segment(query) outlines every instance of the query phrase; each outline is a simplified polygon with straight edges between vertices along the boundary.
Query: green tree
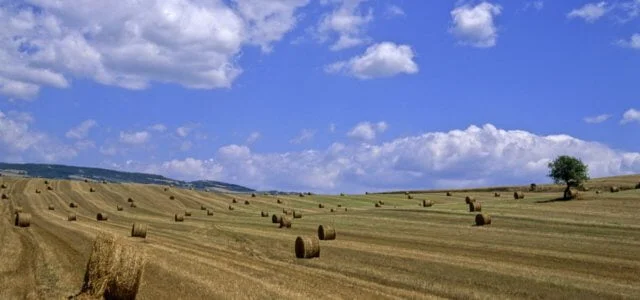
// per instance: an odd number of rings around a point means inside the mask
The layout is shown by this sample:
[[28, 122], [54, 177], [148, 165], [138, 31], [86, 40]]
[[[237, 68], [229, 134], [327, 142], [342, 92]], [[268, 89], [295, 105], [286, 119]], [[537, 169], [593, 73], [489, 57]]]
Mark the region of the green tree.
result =
[[588, 170], [588, 166], [581, 161], [581, 160], [574, 157], [564, 155], [558, 157], [553, 161], [548, 164], [550, 170], [549, 177], [553, 179], [556, 184], [560, 184], [563, 183], [567, 185], [565, 192], [565, 198], [567, 198], [567, 193], [572, 186], [580, 186], [584, 181], [589, 180]]

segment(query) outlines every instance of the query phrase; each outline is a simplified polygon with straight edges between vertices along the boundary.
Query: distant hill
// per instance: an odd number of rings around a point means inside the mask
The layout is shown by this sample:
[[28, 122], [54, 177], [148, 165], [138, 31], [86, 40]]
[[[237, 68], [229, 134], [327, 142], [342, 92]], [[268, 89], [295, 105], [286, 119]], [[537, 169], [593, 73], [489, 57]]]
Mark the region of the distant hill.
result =
[[124, 183], [153, 184], [170, 185], [187, 188], [193, 187], [194, 189], [239, 192], [253, 192], [254, 190], [243, 186], [215, 181], [197, 181], [189, 182], [171, 179], [163, 176], [151, 174], [126, 172], [97, 168], [43, 164], [22, 164], [0, 163], [0, 174], [9, 175], [31, 177], [38, 177], [54, 179], [69, 179], [102, 181]]

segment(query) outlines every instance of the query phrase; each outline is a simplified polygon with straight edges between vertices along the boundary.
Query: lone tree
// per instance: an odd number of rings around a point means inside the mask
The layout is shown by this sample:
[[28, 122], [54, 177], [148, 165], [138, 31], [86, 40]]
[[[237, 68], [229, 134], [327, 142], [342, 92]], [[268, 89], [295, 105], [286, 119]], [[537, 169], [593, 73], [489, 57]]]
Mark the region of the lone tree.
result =
[[549, 163], [550, 172], [548, 176], [552, 178], [556, 184], [565, 183], [567, 186], [564, 193], [565, 200], [570, 194], [570, 188], [573, 186], [580, 186], [584, 181], [589, 180], [588, 171], [588, 166], [581, 161], [581, 160], [574, 157], [564, 155], [558, 157], [552, 162]]

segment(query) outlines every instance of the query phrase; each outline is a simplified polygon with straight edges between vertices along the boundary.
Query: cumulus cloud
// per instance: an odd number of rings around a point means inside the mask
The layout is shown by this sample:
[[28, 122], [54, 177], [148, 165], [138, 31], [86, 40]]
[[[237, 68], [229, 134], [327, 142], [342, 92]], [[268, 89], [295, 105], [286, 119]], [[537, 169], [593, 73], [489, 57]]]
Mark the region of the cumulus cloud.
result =
[[193, 130], [193, 126], [187, 125], [179, 127], [176, 130], [176, 134], [181, 137], [187, 137], [192, 130]]
[[416, 74], [419, 70], [418, 66], [413, 60], [415, 55], [412, 49], [409, 45], [397, 45], [391, 42], [384, 42], [370, 46], [363, 55], [354, 57], [347, 61], [340, 61], [332, 64], [325, 67], [325, 71], [329, 73], [343, 73], [361, 79], [368, 79], [390, 77], [403, 73], [408, 74]]
[[299, 135], [294, 138], [290, 140], [290, 143], [295, 144], [299, 144], [312, 140], [316, 133], [316, 131], [315, 130], [307, 129], [302, 129]]
[[404, 10], [400, 7], [396, 5], [387, 5], [386, 9], [385, 14], [388, 18], [400, 17], [405, 16], [405, 14]]
[[97, 125], [97, 121], [90, 119], [84, 121], [77, 126], [73, 128], [66, 132], [65, 136], [68, 138], [73, 139], [82, 139], [86, 138], [90, 130]]
[[364, 11], [360, 7], [362, 3], [368, 0], [321, 0], [322, 5], [331, 5], [336, 8], [330, 13], [324, 15], [317, 27], [317, 34], [319, 39], [324, 42], [336, 34], [337, 39], [330, 47], [331, 50], [336, 51], [360, 45], [369, 41], [369, 37], [365, 34], [367, 25], [373, 21], [373, 10], [369, 9]]
[[621, 120], [621, 124], [625, 124], [633, 122], [637, 122], [640, 123], [640, 110], [637, 110], [632, 108], [628, 110], [623, 114], [623, 119]]
[[640, 33], [634, 33], [628, 40], [624, 39], [618, 40], [617, 43], [619, 46], [624, 47], [635, 49], [640, 49]]
[[233, 182], [261, 189], [300, 190], [314, 190], [322, 192], [352, 191], [357, 192], [395, 189], [440, 188], [518, 184], [533, 182], [549, 182], [547, 164], [558, 155], [573, 155], [588, 163], [591, 177], [608, 176], [640, 172], [640, 153], [618, 151], [600, 143], [586, 141], [565, 135], [553, 135], [543, 136], [520, 130], [504, 130], [488, 124], [481, 127], [471, 126], [464, 130], [454, 130], [447, 132], [430, 132], [419, 135], [400, 138], [382, 144], [355, 144], [347, 145], [336, 143], [324, 150], [308, 150], [297, 152], [273, 153], [254, 153], [248, 146], [230, 145], [222, 147], [209, 159], [203, 160], [191, 158], [144, 166], [140, 166], [137, 170], [150, 170], [187, 179], [203, 178]]
[[136, 132], [120, 132], [120, 142], [125, 144], [132, 145], [140, 145], [144, 144], [150, 140], [151, 134], [147, 131], [140, 131]]
[[484, 48], [492, 47], [496, 45], [498, 34], [494, 19], [502, 13], [502, 6], [487, 2], [483, 2], [474, 6], [467, 4], [457, 7], [451, 11], [451, 16], [453, 20], [453, 27], [449, 29], [451, 33], [458, 38], [461, 44], [475, 47]]
[[609, 114], [604, 114], [600, 115], [591, 117], [586, 117], [584, 118], [584, 122], [592, 124], [598, 124], [606, 121], [611, 118], [611, 115]]
[[586, 4], [580, 8], [574, 9], [567, 14], [567, 18], [571, 19], [574, 18], [581, 18], [590, 23], [594, 22], [599, 19], [606, 14], [609, 9], [606, 1], [595, 3], [590, 3]]
[[367, 141], [371, 141], [375, 139], [378, 133], [384, 133], [388, 127], [388, 124], [383, 121], [375, 124], [370, 122], [361, 122], [359, 123], [347, 133], [347, 136], [353, 138], [360, 140]]
[[256, 132], [258, 131], [250, 133], [246, 140], [246, 144], [250, 144], [248, 145], [255, 143], [261, 136], [260, 132]]
[[0, 111], [0, 156], [7, 160], [16, 161], [20, 161], [28, 159], [33, 161], [56, 162], [70, 159], [76, 156], [77, 152], [73, 147], [66, 145], [50, 137], [43, 133], [32, 128], [34, 120], [31, 115], [24, 113], [11, 112], [6, 114]]
[[297, 23], [297, 9], [308, 4], [309, 0], [234, 0], [233, 5], [225, 1], [175, 0], [171, 1], [149, 0], [131, 1], [51, 0], [30, 0], [28, 5], [6, 3], [0, 6], [0, 71], [0, 93], [11, 98], [30, 99], [37, 95], [41, 86], [60, 88], [68, 87], [72, 78], [86, 78], [102, 84], [132, 89], [144, 89], [153, 82], [176, 83], [188, 88], [210, 89], [231, 87], [232, 83], [243, 72], [237, 61], [244, 45], [258, 45], [264, 50], [269, 51], [273, 43], [283, 38]]

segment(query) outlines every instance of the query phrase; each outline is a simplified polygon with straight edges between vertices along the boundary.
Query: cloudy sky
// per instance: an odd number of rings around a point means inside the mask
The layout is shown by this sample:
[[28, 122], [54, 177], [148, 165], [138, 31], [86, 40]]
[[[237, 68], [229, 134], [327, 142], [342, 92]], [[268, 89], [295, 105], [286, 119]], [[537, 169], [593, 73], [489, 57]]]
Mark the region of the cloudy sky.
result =
[[147, 0], [100, 1], [84, 0], [0, 0], [0, 161], [57, 163], [157, 173], [175, 178], [221, 180], [255, 188], [325, 192], [352, 192], [546, 182], [547, 162], [559, 154], [576, 155], [589, 164], [592, 177], [640, 172], [640, 0], [590, 1], [526, 1], [300, 0]]

